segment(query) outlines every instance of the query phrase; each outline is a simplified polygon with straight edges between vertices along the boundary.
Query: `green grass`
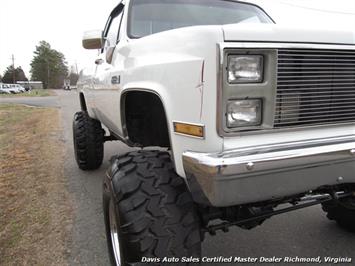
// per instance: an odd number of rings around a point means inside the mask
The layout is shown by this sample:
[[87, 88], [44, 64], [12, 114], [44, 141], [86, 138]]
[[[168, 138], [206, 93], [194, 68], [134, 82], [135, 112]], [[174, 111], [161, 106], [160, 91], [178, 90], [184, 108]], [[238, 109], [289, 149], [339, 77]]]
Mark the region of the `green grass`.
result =
[[0, 97], [39, 97], [54, 96], [55, 94], [52, 90], [44, 89], [34, 89], [28, 92], [21, 93], [15, 94], [0, 94]]

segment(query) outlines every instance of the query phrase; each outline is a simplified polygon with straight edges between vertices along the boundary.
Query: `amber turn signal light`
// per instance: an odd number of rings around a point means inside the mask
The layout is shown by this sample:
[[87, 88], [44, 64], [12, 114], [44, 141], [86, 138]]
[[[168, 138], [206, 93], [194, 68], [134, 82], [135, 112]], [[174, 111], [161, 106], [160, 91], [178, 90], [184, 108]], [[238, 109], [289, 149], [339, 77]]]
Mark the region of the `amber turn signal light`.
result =
[[174, 132], [186, 135], [197, 137], [204, 138], [204, 126], [191, 124], [183, 123], [179, 122], [175, 122], [173, 123], [174, 127]]

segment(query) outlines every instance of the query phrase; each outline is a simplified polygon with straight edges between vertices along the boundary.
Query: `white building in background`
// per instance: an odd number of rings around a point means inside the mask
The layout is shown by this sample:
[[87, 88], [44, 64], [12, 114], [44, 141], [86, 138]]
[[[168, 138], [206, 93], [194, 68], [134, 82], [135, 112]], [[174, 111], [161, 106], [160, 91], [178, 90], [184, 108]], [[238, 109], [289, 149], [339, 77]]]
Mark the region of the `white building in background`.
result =
[[36, 89], [43, 89], [43, 82], [39, 81], [18, 81], [17, 84], [18, 84], [25, 88]]

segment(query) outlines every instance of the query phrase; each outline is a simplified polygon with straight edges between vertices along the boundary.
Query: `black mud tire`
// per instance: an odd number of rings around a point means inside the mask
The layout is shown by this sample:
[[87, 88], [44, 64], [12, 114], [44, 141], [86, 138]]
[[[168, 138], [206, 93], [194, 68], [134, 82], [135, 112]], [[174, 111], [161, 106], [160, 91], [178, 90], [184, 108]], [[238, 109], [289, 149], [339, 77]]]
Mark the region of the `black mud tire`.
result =
[[330, 201], [322, 204], [322, 208], [327, 214], [328, 219], [336, 221], [339, 225], [341, 227], [349, 231], [354, 232], [355, 232], [355, 197], [352, 197], [347, 199], [340, 202], [334, 201]]
[[98, 169], [101, 165], [103, 160], [104, 150], [104, 131], [101, 126], [101, 123], [97, 120], [90, 118], [87, 112], [81, 111], [76, 113], [75, 113], [73, 121], [73, 138], [75, 158], [78, 165], [80, 169], [85, 170], [93, 170]]
[[[112, 264], [116, 265], [111, 237], [110, 218], [110, 203], [114, 203], [118, 231], [122, 265], [141, 265], [142, 257], [160, 259], [154, 263], [148, 263], [148, 265], [165, 265], [161, 258], [168, 257], [178, 258], [187, 257], [201, 258], [201, 238], [200, 225], [193, 201], [184, 181], [175, 172], [168, 153], [157, 151], [138, 151], [129, 153], [123, 156], [113, 158], [112, 163], [104, 180], [103, 197], [103, 204], [107, 239], [110, 259]], [[190, 265], [180, 261], [179, 265]]]

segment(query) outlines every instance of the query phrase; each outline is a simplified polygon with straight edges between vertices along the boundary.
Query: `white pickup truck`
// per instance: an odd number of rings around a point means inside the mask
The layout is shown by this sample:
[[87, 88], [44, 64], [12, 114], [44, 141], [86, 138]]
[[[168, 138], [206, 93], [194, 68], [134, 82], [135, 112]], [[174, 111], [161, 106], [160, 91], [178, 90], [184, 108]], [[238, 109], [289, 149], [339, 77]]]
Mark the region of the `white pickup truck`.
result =
[[164, 259], [174, 257], [182, 264], [201, 261], [201, 242], [206, 232], [213, 234], [218, 230], [227, 231], [231, 225], [251, 229], [272, 216], [320, 203], [329, 217], [348, 230], [355, 230], [355, 33], [350, 31], [302, 29], [277, 25], [260, 7], [246, 1], [206, 0], [127, 0], [119, 3], [110, 14], [104, 30], [85, 32], [82, 45], [88, 49], [99, 49], [99, 55], [91, 69], [82, 71], [78, 84], [81, 111], [74, 115], [73, 130], [76, 161], [82, 170], [96, 169], [101, 166], [105, 141], [118, 140], [140, 150], [115, 156], [104, 180], [103, 203], [110, 259], [114, 265], [138, 265], [141, 261], [164, 265]]

